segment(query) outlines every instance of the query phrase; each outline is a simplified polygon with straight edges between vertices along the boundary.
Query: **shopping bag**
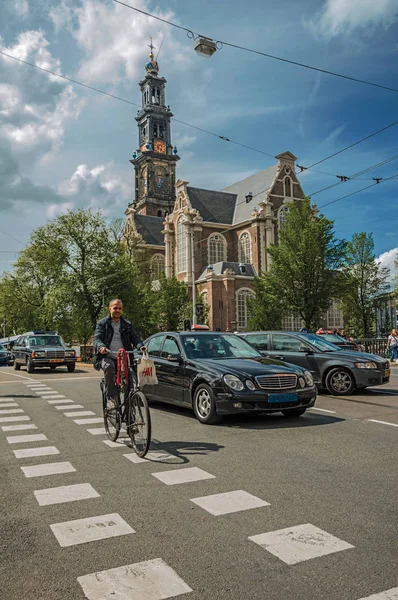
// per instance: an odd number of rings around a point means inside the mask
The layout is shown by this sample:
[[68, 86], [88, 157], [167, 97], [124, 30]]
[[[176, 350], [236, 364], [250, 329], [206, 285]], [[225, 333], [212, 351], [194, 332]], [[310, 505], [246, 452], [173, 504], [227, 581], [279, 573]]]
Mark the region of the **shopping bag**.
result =
[[138, 384], [141, 388], [146, 385], [154, 385], [158, 384], [155, 365], [154, 366], [154, 361], [150, 359], [147, 353], [145, 352], [142, 357], [139, 361], [137, 368]]

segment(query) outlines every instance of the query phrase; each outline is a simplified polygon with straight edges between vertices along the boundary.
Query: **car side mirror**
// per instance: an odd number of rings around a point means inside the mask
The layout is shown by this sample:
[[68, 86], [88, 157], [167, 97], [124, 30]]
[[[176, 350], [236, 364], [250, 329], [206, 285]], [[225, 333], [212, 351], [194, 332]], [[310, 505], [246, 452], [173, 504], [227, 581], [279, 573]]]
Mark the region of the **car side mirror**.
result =
[[264, 350], [260, 351], [259, 351], [261, 355], [262, 356], [266, 358], [270, 357], [269, 356], [268, 352], [266, 351], [262, 351]]
[[175, 362], [181, 364], [183, 361], [183, 359], [181, 355], [173, 355], [169, 354], [167, 357], [167, 360], [171, 362]]
[[314, 353], [314, 351], [308, 347], [307, 347], [300, 348], [299, 352], [306, 353], [308, 355], [313, 355]]

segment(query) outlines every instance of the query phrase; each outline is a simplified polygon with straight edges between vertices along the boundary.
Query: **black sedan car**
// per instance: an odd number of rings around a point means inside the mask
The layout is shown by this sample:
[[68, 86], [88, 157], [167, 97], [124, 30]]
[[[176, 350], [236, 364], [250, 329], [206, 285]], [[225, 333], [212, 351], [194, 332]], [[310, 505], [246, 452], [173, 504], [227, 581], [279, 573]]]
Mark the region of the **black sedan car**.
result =
[[0, 367], [3, 366], [8, 366], [12, 363], [11, 354], [8, 349], [4, 346], [0, 344]]
[[216, 422], [224, 414], [247, 412], [268, 413], [281, 412], [287, 417], [298, 417], [315, 404], [317, 393], [312, 376], [307, 370], [272, 359], [265, 358], [247, 342], [235, 335], [209, 332], [191, 332], [156, 334], [145, 341], [150, 357], [154, 360], [159, 384], [145, 386], [144, 391], [149, 400], [160, 401], [193, 408], [196, 417], [202, 423], [208, 424]]
[[295, 364], [310, 371], [319, 389], [326, 388], [332, 395], [348, 395], [353, 393], [355, 389], [363, 389], [369, 386], [376, 386], [388, 383], [390, 378], [390, 366], [389, 361], [380, 356], [356, 351], [349, 351], [343, 350], [332, 344], [319, 335], [293, 332], [270, 331], [266, 332], [252, 332], [239, 334], [265, 356]]

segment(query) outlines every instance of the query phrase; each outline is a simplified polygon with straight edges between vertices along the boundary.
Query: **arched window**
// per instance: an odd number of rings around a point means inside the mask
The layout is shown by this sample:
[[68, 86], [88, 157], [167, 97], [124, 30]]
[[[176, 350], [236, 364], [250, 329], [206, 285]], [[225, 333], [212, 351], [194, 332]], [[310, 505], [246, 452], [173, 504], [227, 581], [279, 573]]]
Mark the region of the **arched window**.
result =
[[178, 272], [187, 272], [187, 233], [184, 221], [182, 216], [178, 219], [177, 228], [177, 264]]
[[164, 276], [165, 270], [165, 259], [163, 255], [161, 254], [156, 254], [152, 257], [151, 262], [151, 279], [152, 281], [156, 281], [160, 279], [163, 274]]
[[204, 306], [208, 306], [208, 291], [204, 291], [201, 295], [201, 302], [202, 302]]
[[279, 219], [278, 217], [279, 224], [279, 228], [281, 228], [284, 223], [289, 212], [289, 207], [286, 205], [282, 205], [280, 209], [279, 210]]
[[247, 302], [249, 298], [253, 298], [254, 294], [252, 290], [245, 288], [239, 290], [236, 294], [236, 310], [237, 328], [246, 328], [248, 323], [248, 309]]
[[227, 260], [226, 241], [223, 235], [218, 233], [214, 233], [209, 236], [208, 241], [208, 263], [212, 264], [220, 262]]
[[252, 262], [251, 253], [251, 241], [250, 236], [248, 232], [243, 232], [239, 239], [239, 261], [246, 264]]
[[285, 177], [284, 182], [285, 193], [285, 197], [292, 197], [292, 185], [291, 178], [289, 177]]

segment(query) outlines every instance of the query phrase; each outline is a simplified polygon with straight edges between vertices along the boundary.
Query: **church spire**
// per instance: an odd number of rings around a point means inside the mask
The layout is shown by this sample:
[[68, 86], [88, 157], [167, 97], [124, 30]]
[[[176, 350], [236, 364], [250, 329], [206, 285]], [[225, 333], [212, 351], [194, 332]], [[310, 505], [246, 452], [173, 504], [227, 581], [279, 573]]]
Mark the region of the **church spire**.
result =
[[154, 75], [157, 76], [159, 71], [159, 67], [157, 62], [155, 59], [153, 51], [155, 48], [153, 44], [152, 36], [150, 36], [150, 44], [147, 45], [150, 49], [150, 61], [146, 64], [145, 68], [148, 74]]

